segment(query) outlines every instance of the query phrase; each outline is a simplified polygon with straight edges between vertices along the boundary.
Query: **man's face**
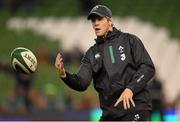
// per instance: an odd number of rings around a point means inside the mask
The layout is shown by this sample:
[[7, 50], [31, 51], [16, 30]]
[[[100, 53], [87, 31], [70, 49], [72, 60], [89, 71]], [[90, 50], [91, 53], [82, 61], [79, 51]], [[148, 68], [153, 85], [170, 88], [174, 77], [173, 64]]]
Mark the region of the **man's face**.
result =
[[91, 19], [93, 28], [97, 37], [106, 36], [109, 30], [110, 31], [112, 27], [112, 20], [111, 19], [106, 17], [95, 16]]

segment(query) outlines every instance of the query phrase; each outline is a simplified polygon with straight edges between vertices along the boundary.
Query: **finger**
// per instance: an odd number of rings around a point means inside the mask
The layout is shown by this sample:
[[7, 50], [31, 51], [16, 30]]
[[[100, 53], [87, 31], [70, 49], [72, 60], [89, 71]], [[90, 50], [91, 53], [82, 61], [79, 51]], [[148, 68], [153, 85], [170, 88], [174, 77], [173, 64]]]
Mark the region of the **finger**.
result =
[[59, 52], [56, 57], [56, 60], [62, 59], [62, 56]]
[[55, 63], [55, 67], [58, 68], [59, 67], [59, 63], [56, 59]]
[[58, 59], [59, 62], [62, 63], [63, 63], [63, 59], [61, 55], [62, 54], [59, 54]]
[[62, 64], [63, 60], [61, 57], [59, 60]]
[[62, 65], [60, 64], [63, 64], [63, 60], [61, 54], [59, 52], [56, 57], [55, 66], [60, 68]]
[[59, 51], [58, 56], [61, 57], [62, 57], [61, 53]]
[[114, 105], [114, 107], [117, 107], [118, 105], [122, 100], [121, 96]]
[[56, 57], [56, 60], [60, 58], [61, 56], [59, 52]]
[[63, 59], [62, 55], [59, 53], [58, 52], [59, 59]]
[[62, 61], [62, 57], [59, 52], [56, 58], [57, 61]]
[[60, 54], [58, 53], [56, 57], [55, 64], [59, 64], [58, 63], [60, 57]]
[[135, 104], [132, 98], [130, 98], [130, 101], [133, 106], [134, 108], [135, 106]]
[[61, 62], [57, 59], [55, 63], [55, 66], [58, 68], [62, 67], [61, 66]]
[[114, 107], [117, 107], [118, 103], [119, 105], [120, 99], [118, 99], [116, 103], [115, 102]]
[[62, 62], [60, 65], [60, 69], [63, 70], [64, 68], [64, 66]]
[[127, 109], [126, 102], [125, 98], [124, 100], [123, 98], [123, 104], [125, 111]]
[[130, 99], [128, 98], [124, 99], [126, 100], [126, 105], [128, 110], [130, 107], [130, 101], [129, 103]]

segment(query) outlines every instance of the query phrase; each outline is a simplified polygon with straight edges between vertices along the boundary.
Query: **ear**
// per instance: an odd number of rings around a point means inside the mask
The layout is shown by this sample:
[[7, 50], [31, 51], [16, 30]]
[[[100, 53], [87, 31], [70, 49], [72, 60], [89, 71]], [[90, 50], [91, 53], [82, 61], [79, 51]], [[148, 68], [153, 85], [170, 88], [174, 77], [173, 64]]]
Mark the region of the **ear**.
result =
[[110, 18], [108, 19], [109, 23], [109, 26], [112, 26], [113, 25], [113, 21], [112, 18]]

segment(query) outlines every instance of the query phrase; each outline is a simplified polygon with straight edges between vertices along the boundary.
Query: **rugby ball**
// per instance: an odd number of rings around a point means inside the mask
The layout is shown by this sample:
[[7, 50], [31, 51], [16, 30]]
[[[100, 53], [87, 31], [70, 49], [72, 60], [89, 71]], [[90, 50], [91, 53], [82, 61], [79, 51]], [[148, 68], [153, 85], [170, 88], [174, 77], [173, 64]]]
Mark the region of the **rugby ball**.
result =
[[14, 49], [11, 53], [11, 64], [14, 70], [21, 73], [30, 74], [36, 71], [37, 67], [37, 60], [34, 54], [29, 49], [22, 47], [18, 47]]

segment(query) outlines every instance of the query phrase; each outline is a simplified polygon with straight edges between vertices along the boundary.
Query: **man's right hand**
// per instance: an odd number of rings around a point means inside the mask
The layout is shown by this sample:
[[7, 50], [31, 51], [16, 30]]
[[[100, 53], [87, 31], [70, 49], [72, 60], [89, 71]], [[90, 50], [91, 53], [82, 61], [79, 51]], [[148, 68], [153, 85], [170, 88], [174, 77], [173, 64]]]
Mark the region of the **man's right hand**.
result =
[[57, 71], [61, 78], [65, 78], [66, 76], [65, 67], [64, 69], [63, 63], [63, 59], [61, 54], [59, 52], [56, 57], [55, 66], [57, 70]]

